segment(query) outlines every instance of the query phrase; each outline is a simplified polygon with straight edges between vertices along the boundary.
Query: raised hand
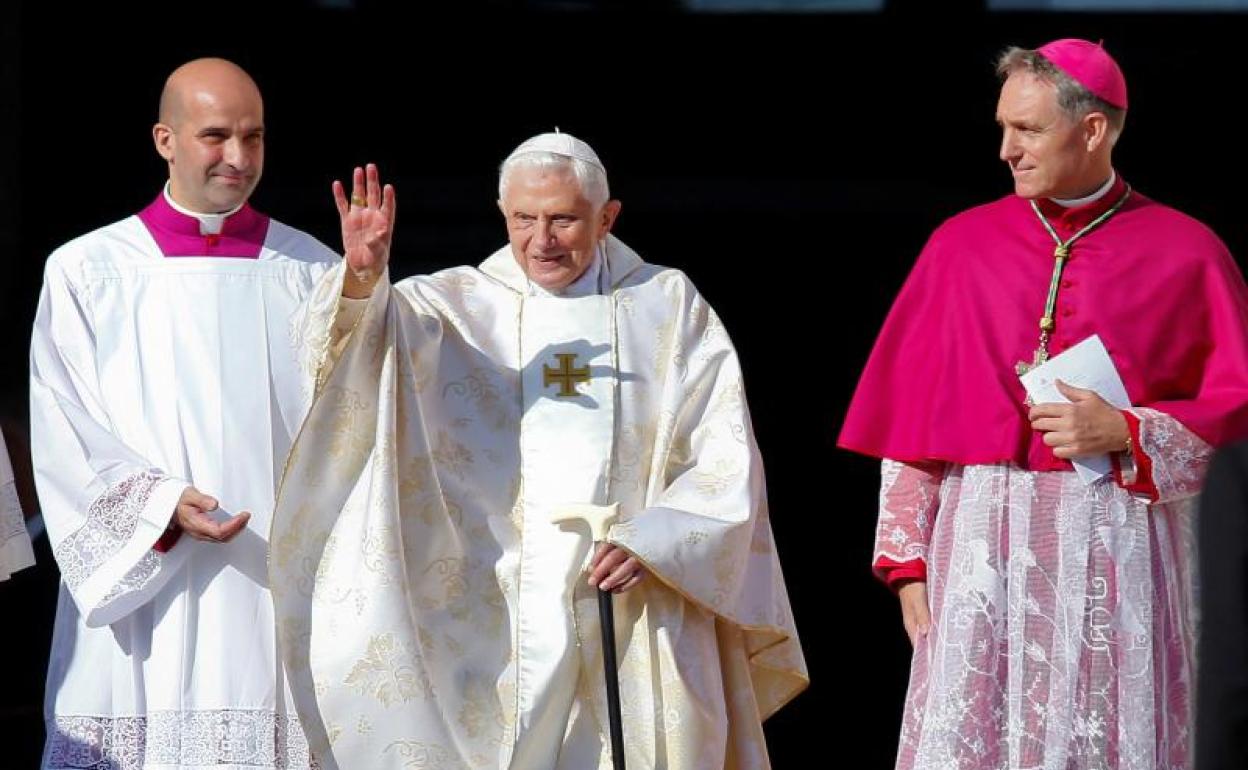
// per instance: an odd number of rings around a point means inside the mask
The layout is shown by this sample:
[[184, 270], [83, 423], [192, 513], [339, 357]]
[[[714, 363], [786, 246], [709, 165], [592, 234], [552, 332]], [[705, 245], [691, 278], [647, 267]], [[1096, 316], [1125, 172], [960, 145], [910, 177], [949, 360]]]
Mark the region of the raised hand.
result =
[[338, 179], [333, 182], [332, 189], [341, 224], [344, 257], [348, 267], [343, 286], [343, 295], [352, 298], [368, 298], [388, 263], [396, 211], [395, 189], [390, 185], [380, 186], [376, 164], [368, 164], [364, 170], [357, 166], [353, 171], [352, 190], [350, 201], [346, 196], [344, 187]]

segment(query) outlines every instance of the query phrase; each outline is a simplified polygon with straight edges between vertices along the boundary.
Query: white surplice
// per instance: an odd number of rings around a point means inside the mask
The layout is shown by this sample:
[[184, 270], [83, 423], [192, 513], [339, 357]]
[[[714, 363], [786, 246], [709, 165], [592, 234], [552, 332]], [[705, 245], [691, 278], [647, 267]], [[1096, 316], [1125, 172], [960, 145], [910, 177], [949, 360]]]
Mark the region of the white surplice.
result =
[[2, 435], [0, 435], [0, 581], [6, 580], [15, 572], [33, 565], [35, 560], [29, 535], [26, 526], [7, 449]]
[[[312, 237], [271, 220], [258, 258], [165, 257], [139, 217], [131, 217], [63, 245], [48, 260], [31, 345], [32, 451], [41, 506], [62, 579], [47, 686], [45, 767], [126, 770], [166, 768], [308, 768], [310, 760], [278, 661], [266, 567], [266, 541], [278, 477], [311, 394], [301, 389], [290, 320], [299, 303], [339, 257]], [[188, 483], [220, 500], [222, 513], [252, 512], [250, 524], [229, 544], [203, 543], [184, 535], [166, 554], [152, 549], [169, 524], [177, 499]]]
[[531, 287], [507, 247], [476, 268], [462, 267], [379, 287], [354, 315], [339, 300], [341, 273], [326, 276], [307, 305], [307, 358], [321, 364], [317, 397], [290, 458], [274, 517], [270, 566], [282, 651], [309, 742], [327, 768], [610, 768], [596, 595], [582, 571], [592, 551], [588, 531], [549, 520], [563, 504], [619, 504], [620, 518], [607, 539], [638, 555], [650, 571], [640, 587], [615, 597], [624, 734], [630, 768], [759, 768], [769, 766], [761, 722], [804, 687], [808, 679], [771, 533], [760, 459], [749, 422], [738, 360], [721, 322], [682, 272], [648, 264], [611, 236], [589, 274], [559, 297]]

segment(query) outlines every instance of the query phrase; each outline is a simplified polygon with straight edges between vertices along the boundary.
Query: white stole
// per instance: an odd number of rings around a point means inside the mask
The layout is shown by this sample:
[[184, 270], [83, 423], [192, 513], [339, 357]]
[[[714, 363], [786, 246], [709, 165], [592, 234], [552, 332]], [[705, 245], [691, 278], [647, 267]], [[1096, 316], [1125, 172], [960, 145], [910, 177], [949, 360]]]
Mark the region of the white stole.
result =
[[613, 299], [607, 295], [575, 298], [525, 297], [521, 319], [522, 403], [521, 442], [526, 503], [543, 506], [561, 503], [606, 504], [614, 433], [616, 389]]
[[[545, 733], [564, 730], [571, 705], [579, 662], [572, 647], [525, 643], [530, 639], [551, 639], [544, 631], [568, 624], [573, 591], [585, 578], [582, 572], [594, 541], [587, 527], [576, 523], [555, 524], [551, 516], [570, 504], [608, 504], [616, 411], [615, 298], [593, 295], [575, 298], [524, 296], [520, 324], [522, 413], [520, 435], [524, 509], [523, 560], [520, 589], [524, 598], [519, 620], [518, 681], [521, 736], [517, 754], [525, 757], [527, 747], [557, 747], [563, 735]], [[549, 570], [551, 564], [568, 564], [568, 570]], [[563, 601], [550, 602], [552, 596], [563, 596]]]

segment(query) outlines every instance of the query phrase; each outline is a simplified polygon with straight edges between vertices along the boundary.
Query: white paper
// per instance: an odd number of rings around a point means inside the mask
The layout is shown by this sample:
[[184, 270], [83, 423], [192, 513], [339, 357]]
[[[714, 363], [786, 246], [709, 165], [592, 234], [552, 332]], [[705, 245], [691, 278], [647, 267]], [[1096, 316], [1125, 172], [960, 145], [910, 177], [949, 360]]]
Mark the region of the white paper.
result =
[[[1099, 336], [1093, 335], [1019, 377], [1033, 403], [1070, 403], [1057, 389], [1056, 379], [1076, 387], [1094, 391], [1103, 399], [1117, 409], [1130, 408], [1129, 398], [1116, 368]], [[1087, 484], [1091, 484], [1111, 472], [1112, 465], [1108, 454], [1072, 459], [1073, 464], [1080, 477]]]

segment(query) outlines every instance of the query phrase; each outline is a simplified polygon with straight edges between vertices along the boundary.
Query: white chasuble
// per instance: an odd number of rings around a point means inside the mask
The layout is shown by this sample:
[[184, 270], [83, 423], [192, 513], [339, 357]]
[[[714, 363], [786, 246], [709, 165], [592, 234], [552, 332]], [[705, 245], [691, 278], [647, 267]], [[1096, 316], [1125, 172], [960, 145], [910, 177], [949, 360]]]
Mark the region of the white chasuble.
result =
[[[339, 258], [315, 239], [272, 220], [261, 230], [254, 258], [166, 255], [140, 217], [131, 217], [68, 243], [48, 259], [31, 345], [32, 454], [43, 516], [62, 579], [46, 688], [47, 740], [44, 768], [106, 770], [307, 768], [312, 764], [280, 670], [266, 565], [266, 539], [278, 478], [308, 403], [290, 322], [301, 301]], [[183, 534], [168, 551], [155, 550], [188, 484], [220, 500], [219, 516], [251, 511], [250, 523], [228, 544], [201, 542]]]
[[508, 247], [475, 268], [457, 268], [391, 285], [384, 279], [367, 302], [340, 301], [341, 270], [324, 278], [303, 308], [305, 336], [323, 346], [316, 398], [290, 456], [274, 513], [269, 564], [281, 645], [294, 697], [313, 752], [326, 768], [610, 768], [596, 591], [583, 572], [593, 550], [587, 528], [550, 520], [556, 510], [569, 504], [618, 505], [619, 517], [607, 540], [635, 554], [649, 569], [643, 584], [614, 598], [624, 734], [630, 768], [767, 768], [761, 721], [798, 693], [808, 681], [768, 520], [761, 463], [750, 427], [737, 358], [722, 324], [681, 272], [648, 264], [612, 236], [598, 255], [600, 296], [535, 297]]

